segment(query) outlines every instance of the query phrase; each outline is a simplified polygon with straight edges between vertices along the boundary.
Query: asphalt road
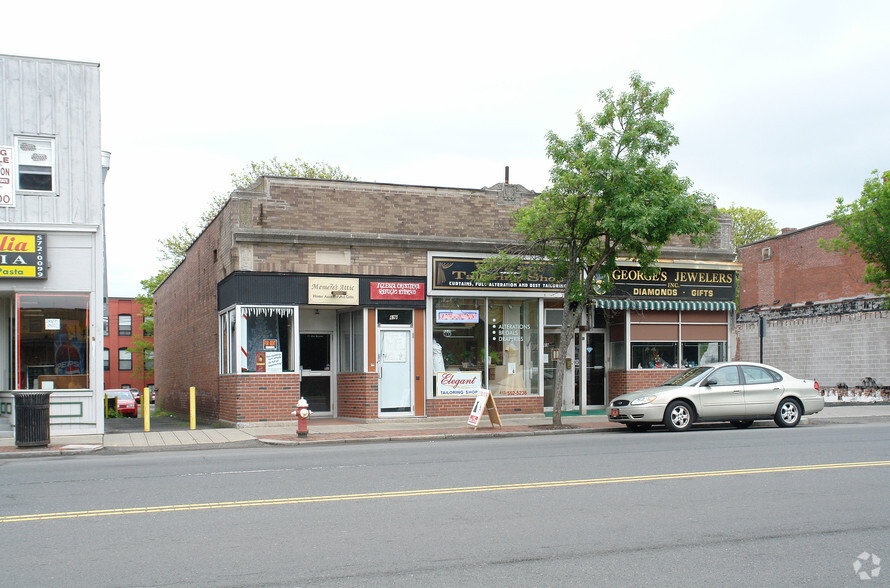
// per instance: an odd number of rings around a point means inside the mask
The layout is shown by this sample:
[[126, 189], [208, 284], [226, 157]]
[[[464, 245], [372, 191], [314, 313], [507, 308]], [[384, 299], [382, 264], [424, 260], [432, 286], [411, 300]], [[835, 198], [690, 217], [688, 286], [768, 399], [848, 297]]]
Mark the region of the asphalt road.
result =
[[[709, 586], [877, 586], [890, 584], [890, 567], [868, 582], [859, 579], [853, 564], [862, 553], [890, 558], [890, 521], [887, 496], [890, 481], [890, 425], [827, 425], [792, 428], [702, 429], [680, 434], [649, 432], [441, 441], [74, 456], [0, 461], [0, 536], [3, 546], [0, 586], [135, 586], [462, 586], [470, 584], [524, 586], [614, 585]], [[872, 572], [875, 563], [867, 557], [858, 570]]]

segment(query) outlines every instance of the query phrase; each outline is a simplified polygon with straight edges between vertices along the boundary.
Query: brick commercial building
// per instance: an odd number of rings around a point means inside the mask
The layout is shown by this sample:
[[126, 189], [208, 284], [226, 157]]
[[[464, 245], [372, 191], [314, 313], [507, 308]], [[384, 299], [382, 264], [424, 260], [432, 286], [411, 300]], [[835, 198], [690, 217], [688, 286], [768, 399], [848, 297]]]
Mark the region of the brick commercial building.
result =
[[137, 341], [152, 342], [152, 337], [145, 335], [146, 324], [141, 303], [132, 298], [108, 298], [104, 327], [104, 389], [135, 388], [141, 392], [145, 387], [153, 387], [153, 353], [149, 351], [144, 352], [134, 351]]
[[663, 381], [687, 364], [728, 357], [736, 274], [729, 219], [724, 219], [710, 247], [698, 248], [681, 238], [664, 247], [660, 273], [643, 279], [632, 263], [622, 262], [614, 278], [620, 288], [609, 297], [593, 301], [568, 358], [556, 356], [561, 288], [542, 266], [540, 278], [530, 283], [474, 283], [469, 277], [479, 260], [515, 242], [511, 213], [530, 202], [536, 194], [518, 185], [502, 183], [483, 190], [262, 176], [250, 189], [236, 191], [190, 248], [183, 261], [155, 292], [155, 358], [158, 398], [164, 409], [186, 413], [189, 387], [196, 387], [198, 414], [202, 419], [236, 423], [292, 420], [298, 397], [306, 397], [314, 414], [361, 419], [469, 414], [478, 388], [492, 389], [501, 413], [539, 413], [552, 404], [555, 369], [567, 370], [564, 410], [604, 407], [611, 397], [652, 379]]
[[890, 312], [883, 309], [882, 299], [873, 295], [862, 279], [866, 264], [858, 254], [847, 255], [826, 251], [819, 247], [819, 240], [837, 237], [841, 231], [831, 220], [798, 230], [785, 228], [780, 235], [744, 246], [738, 252], [743, 268], [740, 281], [740, 310], [736, 325], [737, 357], [744, 360], [758, 361], [762, 360], [800, 377], [815, 378], [825, 390], [840, 386], [873, 388], [871, 380], [882, 386], [890, 385]]

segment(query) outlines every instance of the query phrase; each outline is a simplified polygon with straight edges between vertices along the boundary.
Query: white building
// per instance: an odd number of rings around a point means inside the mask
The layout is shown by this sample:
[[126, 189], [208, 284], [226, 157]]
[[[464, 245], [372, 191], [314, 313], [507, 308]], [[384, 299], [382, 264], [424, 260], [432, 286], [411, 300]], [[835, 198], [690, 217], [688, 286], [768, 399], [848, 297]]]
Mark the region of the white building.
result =
[[50, 390], [50, 435], [103, 434], [103, 304], [105, 293], [104, 181], [109, 165], [109, 153], [101, 151], [99, 64], [0, 55], [0, 436], [12, 436], [14, 417], [14, 390]]

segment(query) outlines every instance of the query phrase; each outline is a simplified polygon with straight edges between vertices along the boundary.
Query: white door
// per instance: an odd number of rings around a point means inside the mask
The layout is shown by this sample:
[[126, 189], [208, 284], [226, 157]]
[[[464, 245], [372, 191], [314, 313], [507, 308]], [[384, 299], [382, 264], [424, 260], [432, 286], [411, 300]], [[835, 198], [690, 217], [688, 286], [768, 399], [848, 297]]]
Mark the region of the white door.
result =
[[412, 349], [412, 328], [381, 327], [379, 339], [379, 354], [378, 359], [379, 381], [378, 385], [379, 397], [379, 409], [381, 414], [394, 414], [403, 415], [412, 413], [412, 376], [413, 372]]

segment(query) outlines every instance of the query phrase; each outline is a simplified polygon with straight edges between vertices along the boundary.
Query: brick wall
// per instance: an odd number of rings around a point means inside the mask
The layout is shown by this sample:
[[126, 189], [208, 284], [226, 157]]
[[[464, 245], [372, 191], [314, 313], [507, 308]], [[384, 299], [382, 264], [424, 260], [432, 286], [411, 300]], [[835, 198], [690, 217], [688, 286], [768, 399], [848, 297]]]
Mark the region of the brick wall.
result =
[[[868, 294], [870, 287], [861, 280], [865, 270], [865, 262], [858, 254], [846, 255], [826, 251], [818, 247], [819, 239], [832, 239], [839, 235], [839, 229], [832, 221], [781, 235], [740, 248], [739, 261], [744, 265], [740, 275], [740, 308], [744, 309], [759, 306], [777, 306], [788, 304], [831, 300]], [[762, 250], [767, 246], [770, 250], [770, 258], [764, 261]]]
[[251, 373], [240, 375], [236, 374], [219, 376], [219, 420], [230, 424], [264, 422], [296, 421], [296, 416], [291, 413], [297, 409], [297, 402], [300, 396], [300, 375], [292, 373], [272, 374]]
[[337, 398], [338, 416], [345, 418], [370, 419], [378, 418], [378, 382], [379, 376], [375, 371], [370, 373], [341, 373], [337, 375]]
[[659, 369], [657, 370], [636, 370], [626, 371], [612, 370], [608, 372], [609, 384], [609, 402], [618, 396], [623, 394], [661, 385], [666, 381], [676, 375], [685, 371], [681, 369]]
[[[842, 383], [851, 387], [858, 386], [865, 377], [872, 377], [879, 385], [890, 386], [890, 310], [861, 310], [857, 312], [843, 312], [843, 307], [863, 307], [863, 300], [832, 304], [821, 317], [817, 315], [820, 305], [774, 312], [768, 315], [763, 343], [763, 362], [772, 365], [797, 377], [817, 380], [824, 389]], [[742, 313], [735, 330], [739, 360], [760, 361], [760, 337], [758, 313]]]
[[187, 415], [189, 410], [189, 387], [196, 387], [197, 414], [203, 419], [214, 420], [219, 419], [218, 368], [218, 344], [217, 285], [215, 268], [218, 228], [218, 218], [204, 232], [189, 249], [185, 258], [180, 265], [155, 292], [155, 382], [157, 389], [158, 406], [181, 415]]

